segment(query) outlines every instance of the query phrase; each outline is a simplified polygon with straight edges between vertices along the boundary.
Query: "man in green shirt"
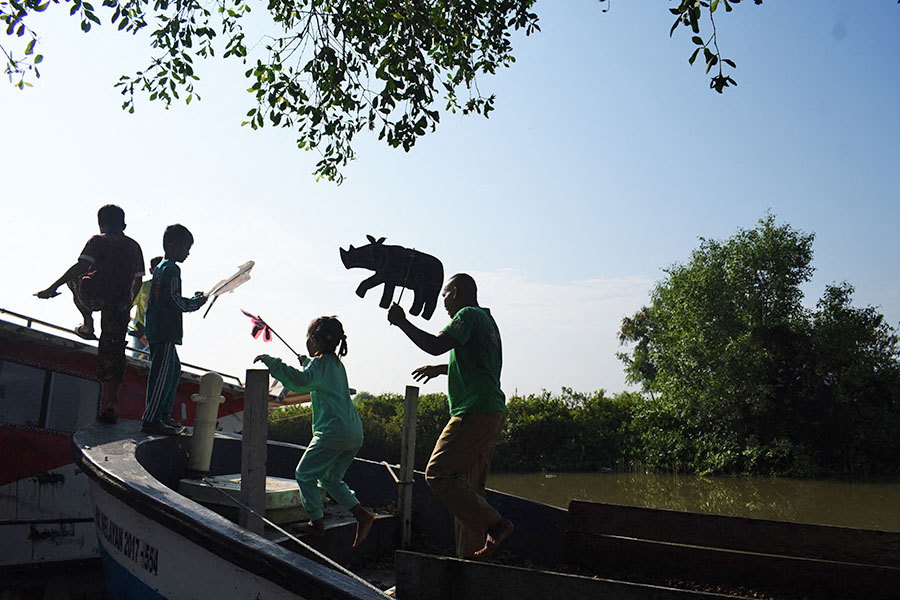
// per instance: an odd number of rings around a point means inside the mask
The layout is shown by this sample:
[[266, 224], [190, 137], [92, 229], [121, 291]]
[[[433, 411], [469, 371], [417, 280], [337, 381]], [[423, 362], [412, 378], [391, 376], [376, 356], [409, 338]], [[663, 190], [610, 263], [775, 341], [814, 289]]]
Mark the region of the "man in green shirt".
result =
[[426, 481], [445, 506], [455, 515], [456, 523], [457, 553], [462, 558], [486, 558], [493, 554], [499, 545], [513, 530], [513, 523], [503, 517], [485, 499], [485, 486], [495, 446], [506, 417], [505, 397], [499, 383], [502, 361], [502, 347], [499, 330], [489, 310], [478, 305], [476, 284], [470, 275], [458, 274], [449, 279], [442, 292], [445, 307], [452, 320], [437, 336], [427, 333], [409, 322], [402, 308], [394, 303], [388, 311], [388, 322], [397, 326], [422, 350], [436, 356], [449, 352], [448, 364], [423, 366], [413, 371], [414, 380], [426, 382], [439, 375], [447, 374], [450, 418], [435, 446], [426, 470]]

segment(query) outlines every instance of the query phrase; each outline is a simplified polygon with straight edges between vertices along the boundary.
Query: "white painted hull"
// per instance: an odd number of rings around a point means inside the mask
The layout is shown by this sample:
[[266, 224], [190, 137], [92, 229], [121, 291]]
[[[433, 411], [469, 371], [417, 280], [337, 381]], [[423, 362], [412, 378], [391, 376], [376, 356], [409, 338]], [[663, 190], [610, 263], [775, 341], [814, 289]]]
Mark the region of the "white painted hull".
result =
[[147, 518], [109, 494], [99, 485], [92, 481], [91, 488], [97, 537], [100, 542], [100, 552], [110, 600], [176, 599], [181, 600], [298, 600], [302, 598], [210, 552], [175, 532]]

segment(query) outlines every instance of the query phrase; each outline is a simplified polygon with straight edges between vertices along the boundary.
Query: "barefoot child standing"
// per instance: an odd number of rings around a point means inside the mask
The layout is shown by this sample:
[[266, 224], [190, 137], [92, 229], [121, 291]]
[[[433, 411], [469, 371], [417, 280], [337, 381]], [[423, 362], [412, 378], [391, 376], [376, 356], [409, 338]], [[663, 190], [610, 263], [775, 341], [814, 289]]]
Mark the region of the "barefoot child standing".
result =
[[351, 400], [346, 372], [340, 358], [347, 354], [347, 344], [342, 325], [336, 317], [319, 317], [310, 324], [307, 335], [307, 348], [312, 358], [300, 356], [302, 366], [300, 370], [284, 364], [280, 359], [264, 354], [256, 357], [254, 362], [264, 362], [271, 375], [292, 392], [311, 392], [313, 437], [296, 468], [295, 474], [300, 490], [302, 504], [309, 517], [309, 523], [293, 525], [296, 531], [321, 537], [325, 535], [323, 507], [319, 490], [319, 485], [340, 504], [349, 509], [357, 520], [357, 529], [353, 547], [358, 547], [368, 535], [375, 517], [360, 505], [355, 494], [342, 479], [362, 445], [363, 433], [361, 421]]

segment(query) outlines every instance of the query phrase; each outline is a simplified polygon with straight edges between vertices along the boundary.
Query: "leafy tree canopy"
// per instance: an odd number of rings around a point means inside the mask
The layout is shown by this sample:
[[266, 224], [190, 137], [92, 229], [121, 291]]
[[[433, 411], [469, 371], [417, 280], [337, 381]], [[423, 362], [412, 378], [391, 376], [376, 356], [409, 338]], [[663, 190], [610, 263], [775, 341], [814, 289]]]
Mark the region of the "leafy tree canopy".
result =
[[651, 394], [644, 408], [646, 456], [652, 465], [691, 470], [788, 473], [796, 475], [830, 472], [884, 472], [900, 458], [900, 447], [895, 441], [900, 433], [900, 348], [896, 332], [876, 309], [851, 306], [853, 287], [846, 283], [828, 286], [814, 311], [803, 306], [800, 286], [812, 277], [812, 236], [779, 224], [770, 214], [750, 230], [741, 230], [727, 241], [703, 240], [685, 265], [676, 264], [666, 270], [667, 277], [652, 289], [650, 304], [622, 322], [620, 342], [633, 345], [630, 353], [620, 353], [630, 380]]
[[[117, 84], [125, 98], [123, 108], [133, 113], [135, 91], [168, 106], [176, 99], [197, 100], [195, 59], [213, 57], [216, 53], [243, 60], [256, 106], [248, 111], [244, 124], [256, 129], [268, 124], [295, 130], [299, 148], [318, 150], [322, 156], [315, 169], [316, 175], [341, 182], [340, 168], [353, 159], [352, 138], [363, 129], [378, 130], [379, 139], [407, 151], [439, 122], [438, 97], [443, 96], [447, 110], [490, 115], [496, 97], [480, 93], [476, 77], [513, 64], [511, 33], [522, 29], [527, 35], [540, 30], [533, 0], [270, 0], [265, 4], [272, 27], [262, 41], [246, 39], [242, 24], [254, 3], [243, 0], [216, 0], [210, 4], [192, 0], [106, 0], [98, 7], [85, 0], [0, 0], [0, 20], [19, 48], [0, 45], [7, 62], [5, 70], [12, 84], [22, 89], [41, 76], [37, 29], [31, 28], [34, 17], [52, 5], [66, 5], [85, 33], [101, 23], [101, 10], [118, 30], [133, 34], [148, 29], [154, 56], [142, 70], [121, 77]], [[670, 35], [680, 27], [690, 28], [695, 49], [688, 60], [692, 65], [701, 54], [708, 73], [712, 72], [710, 87], [719, 92], [736, 82], [722, 70], [724, 65], [734, 68], [734, 62], [720, 55], [714, 20], [718, 7], [730, 12], [740, 0], [683, 0], [669, 9], [675, 18]]]

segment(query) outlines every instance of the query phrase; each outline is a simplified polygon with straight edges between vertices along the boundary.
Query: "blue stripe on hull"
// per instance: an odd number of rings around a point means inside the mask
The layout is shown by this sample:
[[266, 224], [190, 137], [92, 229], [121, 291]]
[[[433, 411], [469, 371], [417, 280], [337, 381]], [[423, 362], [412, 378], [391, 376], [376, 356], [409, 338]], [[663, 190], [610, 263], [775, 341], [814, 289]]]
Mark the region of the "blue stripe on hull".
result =
[[112, 557], [101, 544], [100, 549], [100, 556], [106, 583], [109, 600], [165, 600], [164, 596], [136, 577]]

